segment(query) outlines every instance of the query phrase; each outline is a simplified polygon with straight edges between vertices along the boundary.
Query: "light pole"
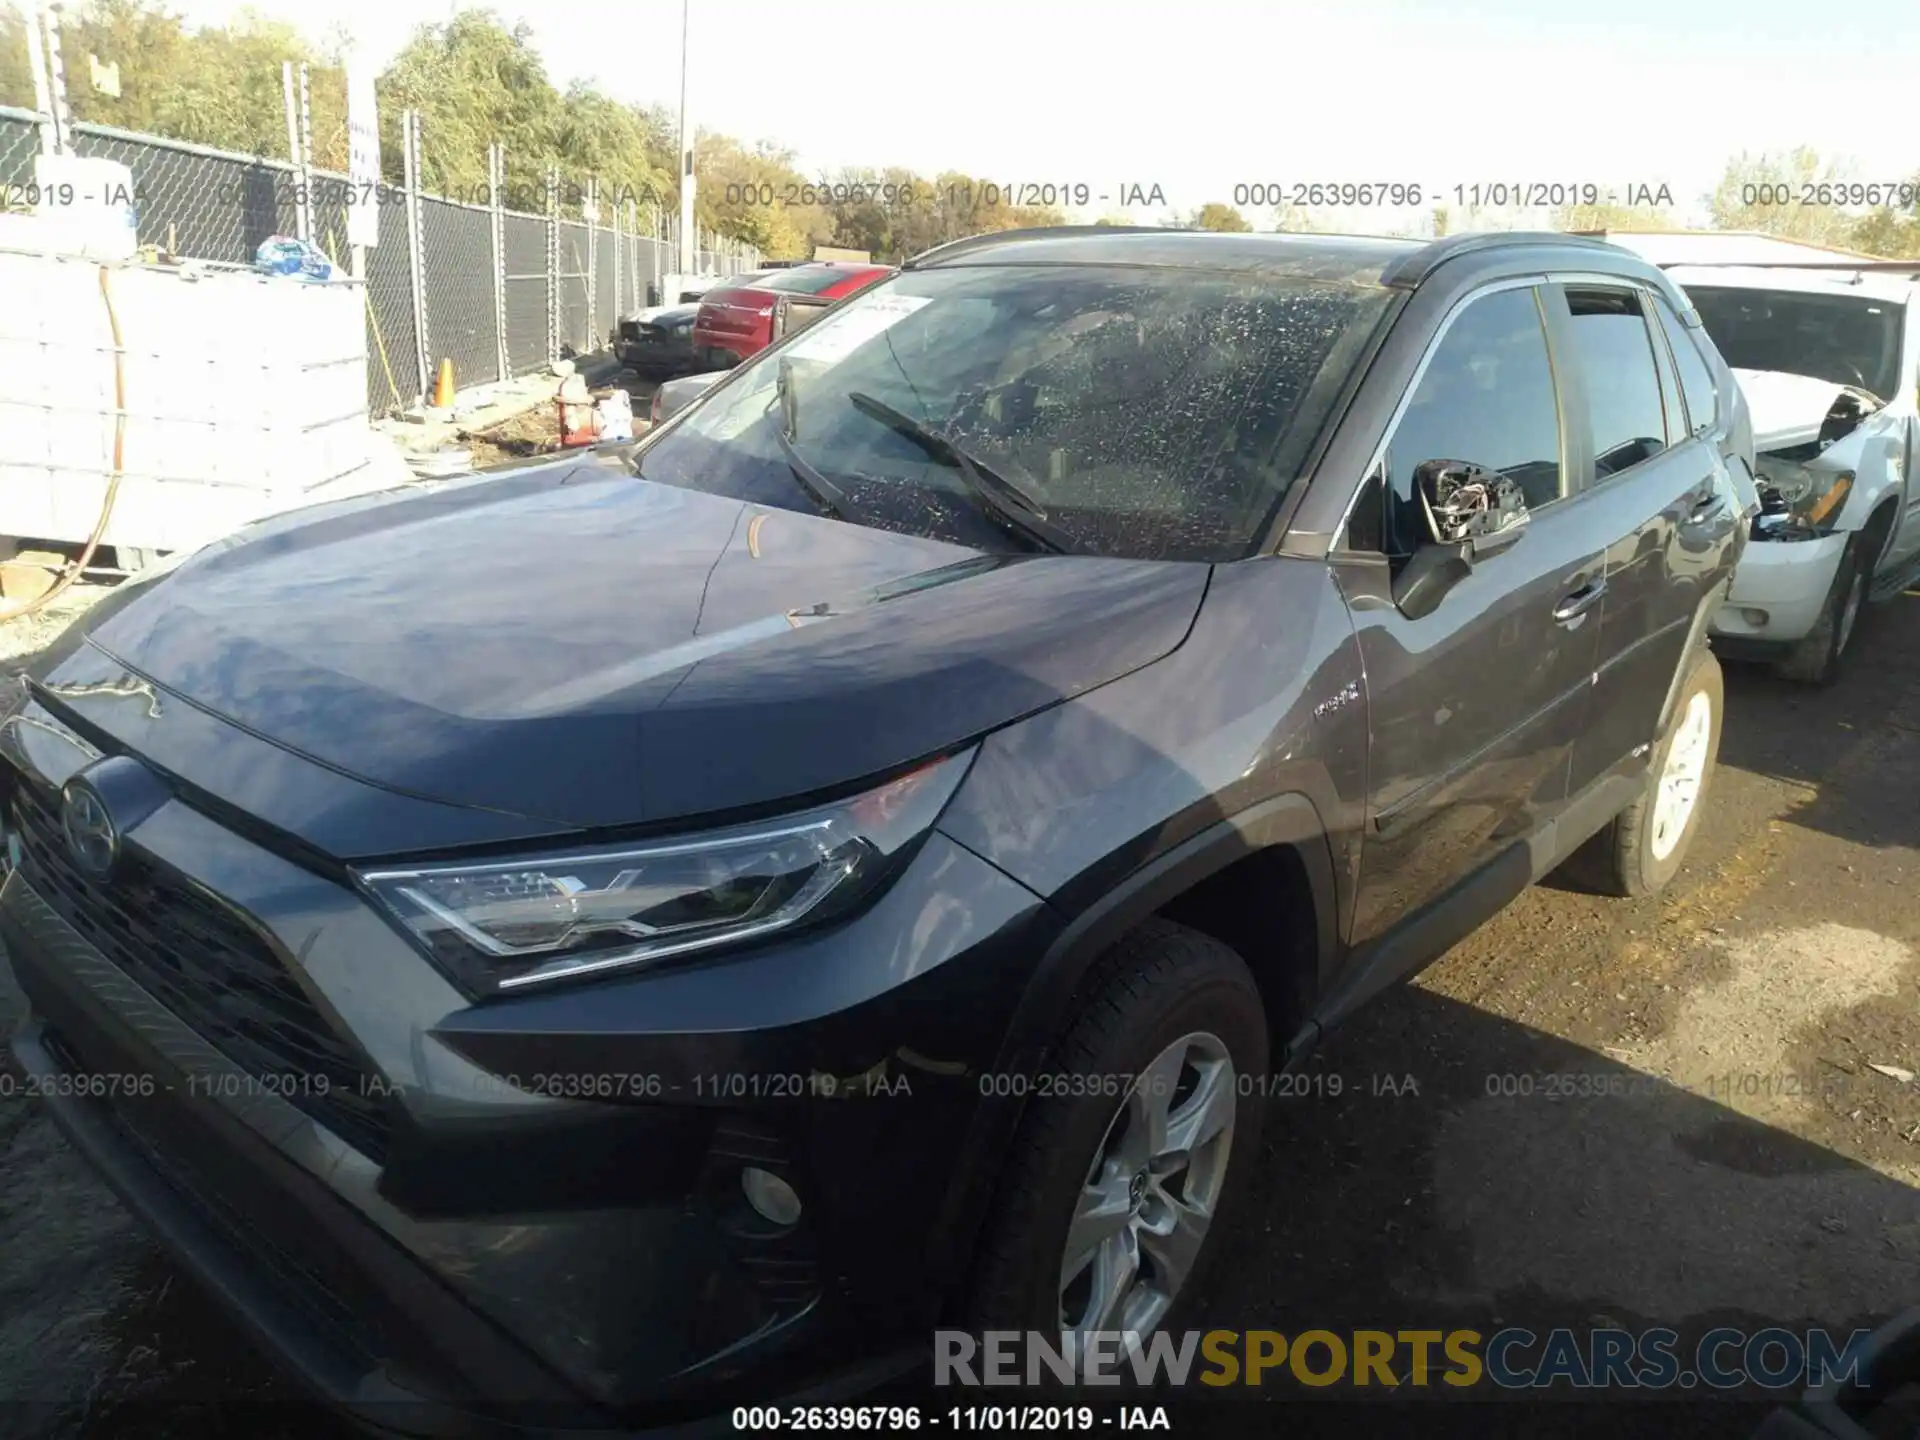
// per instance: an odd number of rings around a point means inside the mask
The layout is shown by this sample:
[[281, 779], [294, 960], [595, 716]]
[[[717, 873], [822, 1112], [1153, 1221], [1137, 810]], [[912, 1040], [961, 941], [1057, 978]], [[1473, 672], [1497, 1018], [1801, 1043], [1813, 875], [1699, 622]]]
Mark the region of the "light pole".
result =
[[689, 0], [682, 0], [682, 38], [680, 114], [679, 125], [680, 147], [680, 244], [679, 269], [690, 274], [697, 266], [697, 237], [695, 233], [695, 172], [694, 137], [689, 125], [687, 94], [688, 23]]

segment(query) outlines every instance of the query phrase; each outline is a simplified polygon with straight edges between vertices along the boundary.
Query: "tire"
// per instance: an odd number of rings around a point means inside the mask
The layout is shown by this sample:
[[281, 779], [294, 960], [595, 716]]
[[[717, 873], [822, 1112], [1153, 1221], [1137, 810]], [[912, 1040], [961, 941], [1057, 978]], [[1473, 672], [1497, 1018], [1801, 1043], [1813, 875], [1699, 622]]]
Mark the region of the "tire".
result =
[[[1568, 860], [1564, 872], [1596, 893], [1624, 897], [1650, 896], [1662, 890], [1679, 870], [1706, 808], [1722, 730], [1724, 688], [1719, 662], [1710, 652], [1701, 651], [1679, 693], [1668, 728], [1655, 749], [1640, 795]], [[1667, 775], [1679, 747], [1679, 765], [1694, 776], [1692, 795], [1676, 825], [1674, 808], [1661, 809], [1662, 789], [1670, 777], [1676, 781], [1676, 795], [1685, 775]]]
[[[1264, 1102], [1260, 1083], [1268, 1062], [1268, 1026], [1259, 990], [1246, 965], [1232, 949], [1196, 931], [1156, 918], [1124, 938], [1097, 965], [1078, 1010], [1030, 1087], [1024, 1111], [981, 1242], [967, 1309], [974, 1328], [1032, 1330], [1056, 1337], [1064, 1329], [1160, 1329], [1178, 1321], [1257, 1167]], [[1106, 1182], [1100, 1191], [1132, 1214], [1107, 1229], [1126, 1232], [1112, 1242], [1139, 1256], [1141, 1286], [1133, 1310], [1107, 1313], [1114, 1323], [1101, 1325], [1091, 1311], [1100, 1265], [1089, 1264], [1066, 1285], [1068, 1229], [1097, 1175]], [[1203, 1112], [1219, 1119], [1218, 1099], [1224, 1091], [1229, 1125], [1215, 1140], [1194, 1145], [1183, 1171], [1164, 1161], [1138, 1168], [1148, 1129], [1140, 1128], [1145, 1106], [1165, 1095], [1173, 1131]], [[1194, 1231], [1177, 1227], [1187, 1208], [1209, 1214], [1196, 1250], [1170, 1241], [1191, 1239]], [[1171, 1094], [1162, 1082], [1174, 1068], [1148, 1069], [1181, 1046], [1194, 1067], [1181, 1066]], [[1185, 1264], [1166, 1306], [1152, 1283], [1171, 1274], [1169, 1255]], [[1210, 1080], [1216, 1103], [1209, 1111], [1196, 1084]], [[1141, 1240], [1134, 1222], [1174, 1234]]]
[[1863, 559], [1865, 532], [1856, 532], [1845, 549], [1828, 596], [1815, 627], [1774, 666], [1776, 673], [1786, 679], [1823, 687], [1834, 685], [1842, 673], [1843, 662], [1864, 611], [1871, 578], [1871, 563]]

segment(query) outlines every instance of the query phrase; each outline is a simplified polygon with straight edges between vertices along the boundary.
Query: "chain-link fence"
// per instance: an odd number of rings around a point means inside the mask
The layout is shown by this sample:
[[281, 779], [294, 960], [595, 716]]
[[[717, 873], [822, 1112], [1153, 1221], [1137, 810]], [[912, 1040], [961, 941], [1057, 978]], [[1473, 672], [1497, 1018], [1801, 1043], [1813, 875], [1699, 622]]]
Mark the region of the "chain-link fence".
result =
[[499, 376], [500, 368], [497, 345], [492, 223], [487, 209], [443, 200], [423, 200], [420, 207], [423, 281], [431, 359], [451, 358], [456, 376]]
[[[654, 301], [661, 277], [675, 268], [674, 246], [658, 235], [639, 233], [643, 219], [658, 227], [659, 216], [629, 204], [615, 205], [610, 223], [532, 214], [420, 194], [417, 205], [402, 185], [364, 194], [339, 175], [302, 169], [285, 159], [243, 155], [82, 122], [71, 126], [74, 151], [126, 163], [132, 171], [141, 242], [185, 257], [246, 264], [268, 236], [298, 234], [302, 191], [308, 200], [309, 238], [341, 265], [350, 264], [346, 224], [352, 204], [377, 204], [379, 243], [367, 253], [368, 406], [376, 415], [414, 406], [431, 390], [441, 360], [451, 360], [460, 386], [528, 374], [565, 355], [587, 355], [609, 344], [621, 316]], [[0, 194], [31, 184], [46, 120], [31, 110], [0, 106]], [[744, 246], [696, 249], [689, 270], [722, 275], [753, 268], [759, 257]]]
[[503, 222], [504, 290], [509, 371], [519, 374], [537, 367], [549, 358], [551, 329], [549, 317], [548, 223], [544, 218], [508, 213]]

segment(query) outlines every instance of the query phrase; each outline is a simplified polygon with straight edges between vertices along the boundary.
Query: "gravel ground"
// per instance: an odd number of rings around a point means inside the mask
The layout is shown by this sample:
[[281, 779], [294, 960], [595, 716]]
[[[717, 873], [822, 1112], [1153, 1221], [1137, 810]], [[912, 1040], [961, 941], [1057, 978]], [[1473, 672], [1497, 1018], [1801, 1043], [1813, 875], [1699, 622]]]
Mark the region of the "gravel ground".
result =
[[[1273, 1103], [1259, 1204], [1203, 1301], [1201, 1323], [1235, 1328], [1670, 1325], [1691, 1336], [1714, 1324], [1868, 1326], [1920, 1299], [1920, 1088], [1869, 1067], [1920, 1068], [1920, 910], [1911, 899], [1920, 839], [1920, 600], [1907, 596], [1869, 615], [1848, 677], [1830, 692], [1809, 691], [1729, 666], [1729, 715], [1706, 826], [1681, 877], [1662, 898], [1623, 903], [1545, 885], [1523, 897], [1411, 985], [1384, 997], [1332, 1039], [1313, 1063], [1312, 1097]], [[161, 1257], [29, 1103], [0, 1100], [0, 1398], [6, 1434], [330, 1435], [325, 1420], [214, 1403], [286, 1398], [285, 1384]], [[1751, 1411], [1687, 1411], [1687, 1434], [1747, 1434]], [[1626, 1434], [1617, 1405], [1582, 1427], [1570, 1409], [1553, 1433]], [[43, 645], [58, 625], [44, 621], [0, 637], [4, 655]], [[18, 1002], [0, 963], [0, 1025]], [[1648, 1433], [1673, 1433], [1671, 1409]]]

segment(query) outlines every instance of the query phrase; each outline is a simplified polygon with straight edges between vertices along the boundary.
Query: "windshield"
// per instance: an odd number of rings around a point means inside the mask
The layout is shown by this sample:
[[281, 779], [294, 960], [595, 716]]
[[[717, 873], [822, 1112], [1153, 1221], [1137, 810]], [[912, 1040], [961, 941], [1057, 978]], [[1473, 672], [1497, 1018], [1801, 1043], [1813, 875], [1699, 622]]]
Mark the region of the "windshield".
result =
[[639, 455], [643, 478], [991, 549], [1048, 547], [1135, 558], [1225, 560], [1245, 555], [1288, 488], [1392, 292], [1372, 284], [1169, 268], [1101, 266], [979, 266], [907, 272], [849, 299], [789, 342], [767, 352]]
[[1738, 287], [1687, 287], [1707, 332], [1730, 366], [1743, 369], [1786, 372], [1865, 389], [1884, 402], [1892, 399], [1899, 389], [1902, 308], [1888, 301], [1862, 297]]

